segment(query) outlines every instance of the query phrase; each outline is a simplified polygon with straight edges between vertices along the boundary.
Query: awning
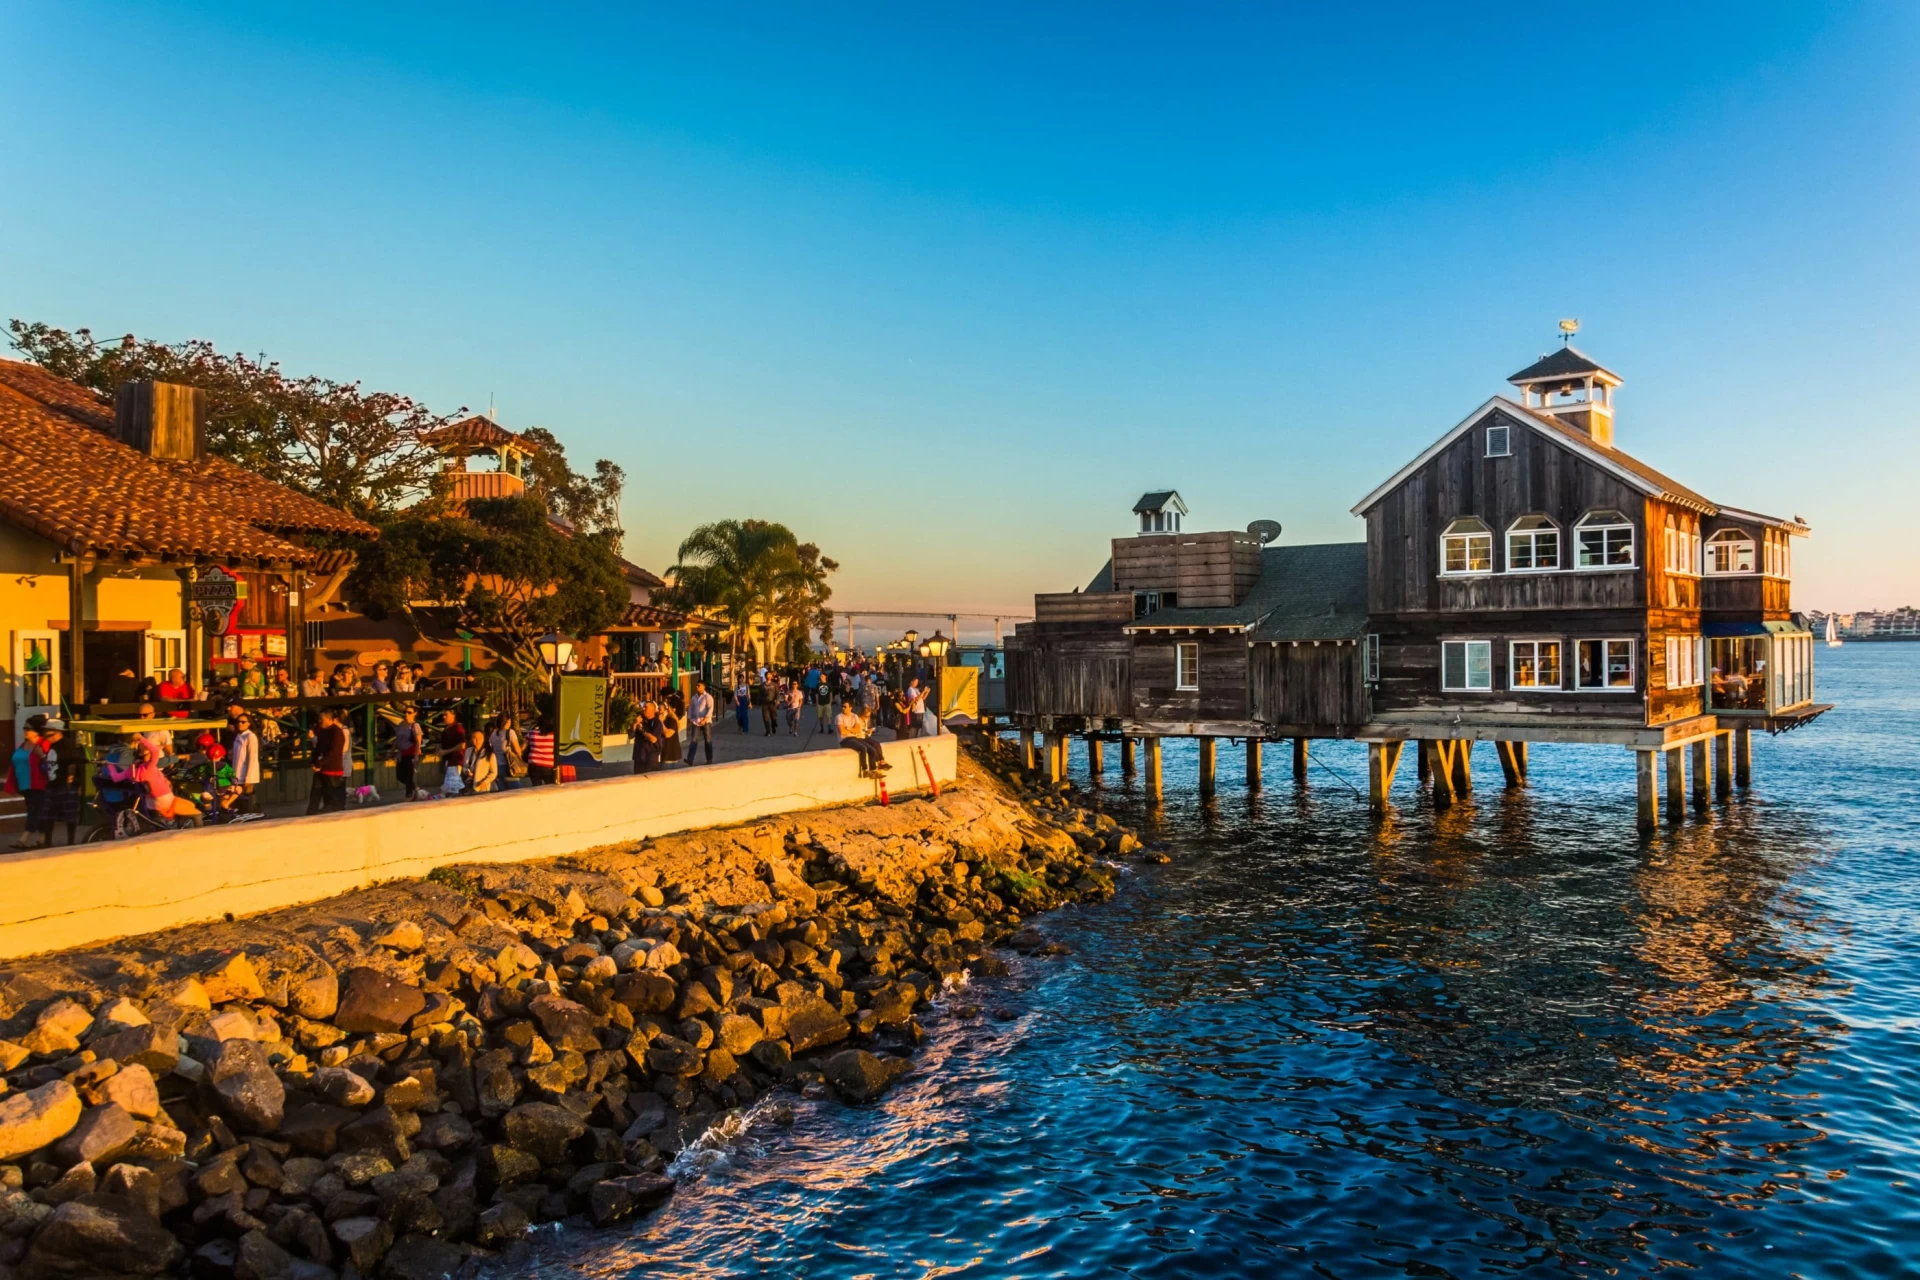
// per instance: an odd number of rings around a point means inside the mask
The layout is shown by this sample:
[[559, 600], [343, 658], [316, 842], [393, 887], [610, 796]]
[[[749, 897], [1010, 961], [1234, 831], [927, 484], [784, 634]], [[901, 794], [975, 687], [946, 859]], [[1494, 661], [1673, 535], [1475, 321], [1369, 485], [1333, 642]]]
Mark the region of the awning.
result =
[[1770, 636], [1791, 637], [1811, 637], [1811, 631], [1790, 621], [1735, 621], [1731, 622], [1711, 622], [1703, 624], [1702, 633], [1709, 638], [1724, 638], [1747, 637], [1762, 638]]

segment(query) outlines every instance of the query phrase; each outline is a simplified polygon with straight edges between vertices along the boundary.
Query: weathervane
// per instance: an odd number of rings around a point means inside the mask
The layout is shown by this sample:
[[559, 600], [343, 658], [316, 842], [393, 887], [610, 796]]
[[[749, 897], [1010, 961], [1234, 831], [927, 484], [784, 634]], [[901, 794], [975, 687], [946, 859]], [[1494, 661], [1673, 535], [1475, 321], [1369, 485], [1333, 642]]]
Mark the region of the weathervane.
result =
[[1579, 330], [1580, 324], [1579, 319], [1569, 318], [1558, 321], [1558, 327], [1563, 345], [1570, 345], [1571, 339]]

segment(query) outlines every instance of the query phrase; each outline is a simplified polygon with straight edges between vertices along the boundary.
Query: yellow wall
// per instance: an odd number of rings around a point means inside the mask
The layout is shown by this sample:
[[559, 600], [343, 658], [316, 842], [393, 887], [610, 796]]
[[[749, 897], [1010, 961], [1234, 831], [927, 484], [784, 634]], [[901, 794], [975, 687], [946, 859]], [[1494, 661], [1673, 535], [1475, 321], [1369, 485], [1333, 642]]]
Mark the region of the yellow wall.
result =
[[[318, 817], [257, 822], [22, 853], [0, 858], [0, 959], [78, 947], [115, 938], [316, 901], [386, 880], [419, 877], [444, 864], [523, 861], [826, 806], [873, 802], [876, 784], [860, 777], [853, 752], [836, 749], [434, 802], [393, 803]], [[945, 735], [883, 744], [894, 794], [926, 788], [929, 779], [948, 784], [957, 776], [957, 740]]]

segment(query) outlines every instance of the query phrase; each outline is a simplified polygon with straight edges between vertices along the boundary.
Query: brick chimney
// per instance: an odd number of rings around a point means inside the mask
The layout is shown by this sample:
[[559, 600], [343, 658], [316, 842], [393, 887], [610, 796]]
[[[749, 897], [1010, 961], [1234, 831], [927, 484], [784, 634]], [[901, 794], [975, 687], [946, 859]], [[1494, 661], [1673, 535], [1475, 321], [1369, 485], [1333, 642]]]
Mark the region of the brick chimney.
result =
[[154, 381], [137, 381], [120, 385], [115, 398], [116, 436], [123, 443], [158, 460], [196, 462], [204, 451], [207, 408], [203, 391], [193, 386]]

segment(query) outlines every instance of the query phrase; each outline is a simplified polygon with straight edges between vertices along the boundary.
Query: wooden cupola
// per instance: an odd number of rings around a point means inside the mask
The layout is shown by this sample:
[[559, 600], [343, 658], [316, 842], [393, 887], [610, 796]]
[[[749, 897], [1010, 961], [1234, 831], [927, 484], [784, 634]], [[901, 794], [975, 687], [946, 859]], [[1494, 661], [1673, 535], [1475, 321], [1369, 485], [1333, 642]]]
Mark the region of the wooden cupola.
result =
[[1180, 532], [1182, 519], [1188, 510], [1176, 490], [1146, 492], [1134, 505], [1133, 511], [1139, 518], [1139, 534]]
[[1507, 379], [1521, 391], [1524, 406], [1536, 412], [1555, 417], [1587, 433], [1597, 444], [1611, 448], [1614, 438], [1614, 393], [1622, 379], [1570, 345], [1563, 345]]

